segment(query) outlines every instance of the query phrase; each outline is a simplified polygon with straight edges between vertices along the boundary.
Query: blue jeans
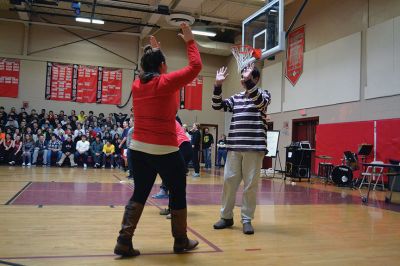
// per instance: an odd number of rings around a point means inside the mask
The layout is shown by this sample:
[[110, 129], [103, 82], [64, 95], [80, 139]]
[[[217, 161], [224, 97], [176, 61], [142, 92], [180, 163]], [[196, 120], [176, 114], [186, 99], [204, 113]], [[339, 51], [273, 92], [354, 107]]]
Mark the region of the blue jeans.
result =
[[52, 154], [57, 154], [57, 160], [56, 162], [60, 161], [62, 154], [62, 152], [60, 151], [55, 152], [50, 150], [48, 150], [47, 155], [47, 164], [50, 165], [51, 165], [51, 160]]
[[226, 164], [227, 152], [227, 150], [225, 149], [218, 149], [217, 165], [220, 166], [222, 166], [221, 162], [223, 158], [224, 164], [224, 165]]
[[82, 154], [77, 151], [75, 153], [75, 157], [74, 157], [75, 162], [78, 162], [79, 158], [82, 157], [82, 160], [84, 164], [87, 164], [88, 152], [86, 152], [82, 153]]
[[128, 148], [127, 151], [127, 159], [128, 165], [129, 175], [132, 176], [133, 176], [133, 169], [132, 154], [132, 150]]
[[207, 148], [203, 150], [204, 154], [205, 168], [211, 168], [211, 147], [209, 148]]

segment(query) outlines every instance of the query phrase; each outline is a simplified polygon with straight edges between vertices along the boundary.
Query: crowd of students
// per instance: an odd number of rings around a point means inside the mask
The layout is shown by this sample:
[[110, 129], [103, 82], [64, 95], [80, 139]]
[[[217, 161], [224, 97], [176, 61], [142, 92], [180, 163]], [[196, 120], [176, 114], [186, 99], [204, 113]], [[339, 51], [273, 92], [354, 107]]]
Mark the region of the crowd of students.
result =
[[[86, 168], [90, 165], [96, 168], [114, 167], [125, 168], [127, 164], [127, 154], [128, 131], [134, 125], [130, 123], [130, 115], [111, 113], [106, 117], [102, 112], [96, 116], [91, 110], [87, 116], [83, 110], [77, 116], [74, 109], [68, 115], [61, 111], [57, 114], [52, 111], [43, 110], [38, 114], [34, 108], [28, 113], [23, 107], [18, 113], [14, 107], [7, 113], [4, 108], [0, 105], [0, 163], [4, 164], [28, 166], [37, 165], [49, 166], [53, 165], [62, 166], [68, 163], [72, 168], [81, 165]], [[208, 129], [205, 127], [203, 137], [200, 131], [200, 125], [195, 123], [190, 130], [184, 125], [186, 131], [192, 143], [194, 154], [198, 154], [203, 150], [205, 168], [211, 168], [211, 146], [214, 142], [212, 135], [208, 133]], [[218, 158], [217, 166], [221, 166], [221, 159], [226, 160], [225, 138], [224, 134], [218, 142]], [[200, 166], [198, 157], [195, 157], [192, 163], [194, 170], [193, 176], [200, 177]]]
[[73, 109], [69, 116], [62, 111], [56, 114], [52, 111], [47, 112], [43, 108], [39, 114], [34, 108], [28, 114], [23, 107], [18, 113], [14, 107], [7, 113], [4, 108], [0, 106], [0, 162], [12, 165], [32, 166], [40, 164], [44, 166], [56, 165], [61, 166], [65, 164], [67, 157], [72, 168], [79, 164], [86, 168], [90, 165], [96, 168], [109, 166], [111, 168], [118, 167], [126, 169], [126, 154], [128, 135], [132, 122], [129, 115], [121, 113], [111, 113], [106, 117], [102, 112], [96, 117], [91, 110], [87, 115], [83, 110], [77, 115]]

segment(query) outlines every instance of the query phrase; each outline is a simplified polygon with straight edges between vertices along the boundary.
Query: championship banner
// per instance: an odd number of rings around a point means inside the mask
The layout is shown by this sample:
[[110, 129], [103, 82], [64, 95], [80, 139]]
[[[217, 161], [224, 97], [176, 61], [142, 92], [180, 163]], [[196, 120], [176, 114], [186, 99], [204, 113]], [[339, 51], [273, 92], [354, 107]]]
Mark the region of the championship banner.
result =
[[196, 78], [190, 83], [185, 86], [184, 95], [184, 108], [188, 110], [202, 110], [202, 96], [203, 80], [203, 76], [199, 76]]
[[92, 66], [79, 65], [78, 70], [76, 102], [87, 103], [96, 103], [96, 99], [98, 80], [98, 67]]
[[304, 25], [289, 33], [288, 38], [287, 58], [286, 63], [286, 77], [290, 82], [294, 86], [295, 86], [301, 75], [303, 71], [304, 47], [305, 45], [305, 32]]
[[16, 59], [14, 59], [0, 58], [0, 97], [8, 97], [17, 98], [18, 96], [19, 79], [20, 67], [20, 60]]
[[77, 65], [56, 63], [48, 62], [47, 64], [46, 85], [45, 96], [46, 100], [65, 101], [72, 101], [76, 100], [77, 73], [78, 67]]
[[110, 104], [117, 105], [121, 104], [122, 80], [122, 69], [115, 69], [111, 68], [99, 67], [98, 86], [97, 84], [98, 89], [97, 94], [97, 103]]

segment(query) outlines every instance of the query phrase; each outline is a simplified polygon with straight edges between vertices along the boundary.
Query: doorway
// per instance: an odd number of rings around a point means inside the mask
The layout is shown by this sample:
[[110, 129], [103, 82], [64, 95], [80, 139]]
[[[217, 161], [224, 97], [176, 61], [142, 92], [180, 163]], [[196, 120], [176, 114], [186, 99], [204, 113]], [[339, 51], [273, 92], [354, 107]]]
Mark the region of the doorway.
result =
[[[201, 123], [200, 128], [202, 139], [201, 144], [201, 148], [202, 150], [202, 145], [205, 127], [209, 129], [209, 135], [210, 133], [213, 137], [214, 142], [213, 143], [211, 154], [211, 161], [212, 167], [215, 167], [217, 158], [217, 147], [216, 143], [217, 143], [219, 138], [218, 131], [218, 125], [216, 124], [202, 124]], [[200, 157], [201, 159], [201, 163], [204, 163], [204, 159], [203, 152], [202, 152]]]
[[[307, 141], [310, 143], [312, 149], [315, 149], [316, 139], [316, 128], [319, 123], [319, 117], [311, 117], [309, 118], [293, 119], [292, 124], [292, 142]], [[315, 152], [313, 152], [311, 158], [311, 170], [312, 172], [315, 168], [314, 169], [315, 162]]]

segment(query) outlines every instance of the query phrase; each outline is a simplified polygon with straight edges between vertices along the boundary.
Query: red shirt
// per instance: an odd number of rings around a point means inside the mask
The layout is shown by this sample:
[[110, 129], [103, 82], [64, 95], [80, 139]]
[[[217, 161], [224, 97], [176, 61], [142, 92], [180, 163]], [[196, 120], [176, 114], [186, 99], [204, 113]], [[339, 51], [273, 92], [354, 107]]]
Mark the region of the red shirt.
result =
[[179, 123], [180, 122], [176, 121], [176, 130], [178, 145], [179, 146], [184, 142], [190, 142], [190, 141], [186, 134], [184, 129], [183, 128]]
[[187, 54], [189, 61], [189, 65], [179, 70], [166, 74], [155, 77], [147, 83], [142, 84], [139, 79], [133, 82], [132, 91], [133, 101], [134, 127], [133, 140], [139, 141], [145, 143], [178, 147], [175, 119], [177, 109], [176, 94], [180, 88], [191, 82], [198, 75], [202, 68], [202, 64], [199, 52], [194, 40], [187, 42]]

